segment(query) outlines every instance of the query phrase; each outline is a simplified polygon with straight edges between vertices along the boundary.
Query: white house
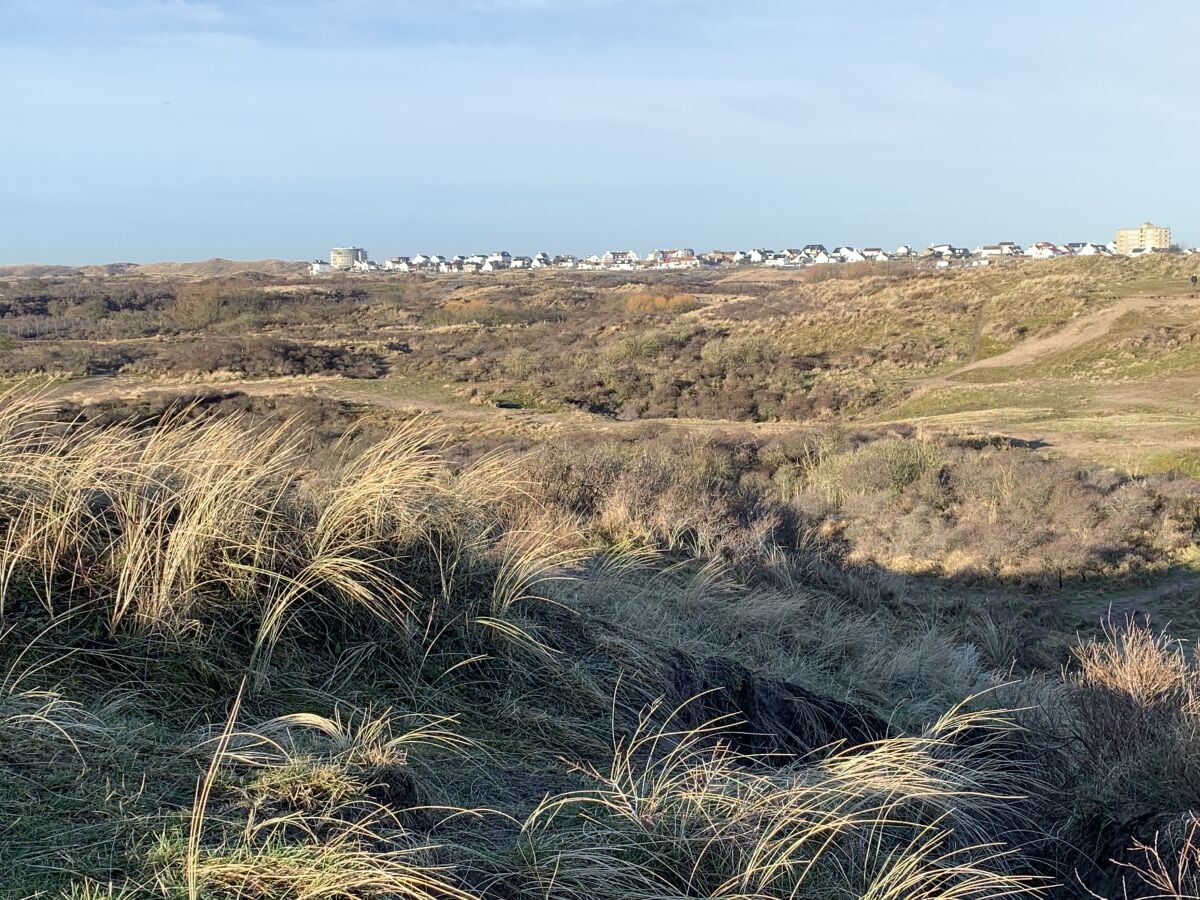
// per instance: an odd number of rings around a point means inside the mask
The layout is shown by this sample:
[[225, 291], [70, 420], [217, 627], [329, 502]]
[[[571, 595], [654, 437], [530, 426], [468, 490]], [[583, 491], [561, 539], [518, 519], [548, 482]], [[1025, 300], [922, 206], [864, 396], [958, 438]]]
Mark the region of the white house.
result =
[[580, 262], [574, 255], [560, 255], [554, 257], [552, 264], [557, 268], [569, 269], [576, 268]]
[[816, 264], [828, 264], [836, 261], [836, 255], [830, 253], [824, 245], [820, 244], [809, 244], [798, 250], [789, 250], [788, 254], [797, 255], [803, 260], [803, 265]]
[[687, 268], [697, 267], [700, 263], [693, 249], [686, 248], [684, 249], [660, 250], [653, 250], [645, 257], [645, 261], [656, 268], [668, 269]]
[[891, 260], [892, 256], [881, 248], [864, 248], [861, 252], [864, 257], [869, 261], [876, 262], [886, 262]]
[[1065, 250], [1054, 244], [1049, 242], [1037, 242], [1025, 251], [1027, 256], [1034, 259], [1052, 259], [1066, 254]]
[[795, 248], [787, 248], [777, 253], [769, 262], [770, 265], [778, 267], [797, 268], [807, 266], [811, 264], [811, 260], [805, 255], [801, 249]]
[[511, 257], [509, 267], [513, 269], [528, 269], [532, 267], [533, 261], [532, 257], [523, 256]]
[[910, 245], [900, 245], [894, 253], [894, 257], [903, 259], [916, 257], [918, 254]]
[[632, 251], [607, 251], [601, 259], [601, 264], [607, 268], [633, 269], [640, 260], [638, 255]]
[[327, 261], [318, 259], [311, 261], [309, 268], [310, 275], [317, 275], [332, 273], [332, 265]]
[[485, 261], [493, 267], [490, 271], [509, 268], [513, 257], [506, 251], [499, 251], [488, 255]]
[[971, 255], [968, 249], [956, 247], [951, 244], [937, 244], [931, 245], [920, 255], [923, 257], [933, 257], [939, 259], [962, 259], [967, 258]]
[[832, 255], [843, 263], [866, 262], [866, 256], [855, 248], [846, 246], [836, 248]]

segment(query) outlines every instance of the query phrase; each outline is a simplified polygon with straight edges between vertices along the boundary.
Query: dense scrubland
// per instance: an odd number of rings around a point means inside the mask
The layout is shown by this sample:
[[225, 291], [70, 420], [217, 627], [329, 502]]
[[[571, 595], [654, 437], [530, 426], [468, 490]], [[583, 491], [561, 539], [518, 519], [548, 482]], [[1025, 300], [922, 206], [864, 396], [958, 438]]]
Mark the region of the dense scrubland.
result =
[[[479, 400], [548, 409], [574, 408], [622, 419], [677, 417], [747, 421], [791, 421], [867, 412], [903, 398], [907, 380], [986, 358], [1132, 293], [1185, 286], [1190, 258], [1165, 257], [1153, 260], [1087, 259], [972, 270], [937, 271], [902, 265], [823, 267], [797, 275], [755, 268], [703, 274], [505, 273], [497, 278], [457, 277], [328, 280], [314, 285], [260, 275], [186, 282], [113, 277], [13, 280], [0, 285], [0, 335], [10, 334], [0, 373], [182, 375], [225, 373], [252, 377], [323, 374], [369, 379], [387, 375], [430, 378], [450, 383]], [[1125, 339], [1187, 350], [1195, 324], [1177, 323], [1177, 334], [1156, 333], [1152, 322]]]
[[[1116, 305], [1131, 296], [1178, 294], [1182, 260], [1090, 261], [947, 273], [870, 266], [802, 278], [755, 270], [700, 276], [570, 276], [299, 283], [282, 277], [23, 279], [0, 285], [0, 360], [13, 381], [0, 397], [0, 896], [87, 898], [809, 898], [1194, 897], [1200, 895], [1200, 706], [1193, 638], [1200, 489], [1178, 448], [1159, 467], [1117, 467], [1081, 460], [1037, 442], [889, 418], [894, 405], [926, 402], [939, 380], [1112, 306], [1119, 329], [1062, 357], [1006, 360], [1020, 376], [1096, 378], [1094, 360], [1118, 340], [1120, 376], [1159, 386], [1187, 370], [1186, 310], [1131, 322]], [[384, 401], [410, 381], [441, 384], [438, 405]], [[350, 400], [309, 387], [370, 385]], [[256, 377], [286, 379], [258, 393]]]

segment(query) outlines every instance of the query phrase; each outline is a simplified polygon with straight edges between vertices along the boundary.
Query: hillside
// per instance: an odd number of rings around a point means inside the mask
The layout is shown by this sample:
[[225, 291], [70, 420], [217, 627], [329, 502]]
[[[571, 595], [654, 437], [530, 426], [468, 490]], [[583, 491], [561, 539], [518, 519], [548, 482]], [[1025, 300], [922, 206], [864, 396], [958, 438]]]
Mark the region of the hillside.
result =
[[[1195, 668], [1167, 640], [1132, 622], [1080, 642], [1061, 675], [1037, 660], [1045, 626], [992, 603], [934, 607], [879, 568], [857, 565], [806, 537], [802, 494], [723, 476], [709, 446], [555, 447], [525, 455], [472, 453], [456, 464], [432, 421], [363, 427], [329, 409], [311, 426], [274, 407], [132, 410], [135, 426], [79, 417], [26, 386], [0, 400], [0, 521], [4, 522], [5, 679], [0, 696], [0, 775], [10, 820], [0, 887], [9, 896], [158, 897], [939, 897], [1081, 896], [1080, 882], [1115, 898], [1120, 875], [1108, 858], [1139, 859], [1134, 840], [1184, 840], [1194, 798]], [[822, 456], [795, 444], [796, 474], [820, 492], [882, 498], [919, 482], [936, 449], [893, 438]], [[1097, 509], [1113, 489], [1096, 476]]]
[[215, 258], [201, 262], [119, 263], [100, 265], [69, 266], [29, 264], [0, 266], [0, 279], [30, 279], [76, 277], [99, 277], [120, 275], [133, 276], [187, 278], [220, 278], [250, 273], [275, 276], [300, 275], [307, 271], [307, 263], [278, 260], [236, 261]]
[[1200, 425], [1197, 421], [1199, 300], [1190, 296], [1185, 259], [1089, 260], [946, 272], [870, 266], [817, 275], [747, 269], [698, 274], [510, 273], [494, 278], [292, 280], [274, 276], [76, 275], [0, 281], [0, 656], [1, 896], [84, 900], [450, 898], [917, 900], [1196, 897], [1200, 855], [1200, 681], [1188, 639], [1200, 629]]
[[441, 414], [478, 416], [481, 407], [521, 412], [516, 421], [589, 415], [600, 426], [639, 421], [742, 422], [760, 426], [812, 421], [911, 422], [961, 434], [1005, 434], [1134, 471], [1162, 469], [1176, 452], [1186, 467], [1194, 430], [1196, 306], [1188, 295], [1189, 257], [1136, 260], [1092, 258], [946, 271], [891, 265], [824, 267], [801, 273], [750, 268], [701, 273], [508, 272], [491, 277], [337, 277], [304, 283], [259, 274], [179, 281], [164, 276], [67, 277], [0, 283], [0, 334], [16, 339], [0, 364], [0, 374], [120, 375], [126, 390], [135, 391], [138, 380], [234, 381], [285, 377], [342, 376], [349, 382], [305, 386], [343, 399], [438, 409]]

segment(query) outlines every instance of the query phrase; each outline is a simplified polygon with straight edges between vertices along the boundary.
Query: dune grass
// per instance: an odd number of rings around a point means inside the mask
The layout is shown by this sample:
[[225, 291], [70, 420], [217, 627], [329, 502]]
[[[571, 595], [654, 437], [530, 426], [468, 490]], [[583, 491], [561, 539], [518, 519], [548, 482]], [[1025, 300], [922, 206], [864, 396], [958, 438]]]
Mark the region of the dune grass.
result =
[[[2, 892], [27, 897], [312, 900], [360, 898], [650, 898], [942, 900], [1069, 896], [1075, 870], [1095, 885], [1107, 862], [1084, 845], [1114, 827], [1147, 878], [1193, 854], [1105, 816], [1127, 802], [1164, 813], [1193, 804], [1194, 662], [1135, 622], [1081, 647], [1068, 674], [1003, 674], [1003, 641], [948, 621], [908, 622], [884, 585], [792, 542], [735, 490], [711, 494], [723, 463], [709, 452], [703, 480], [676, 479], [642, 459], [596, 458], [605, 480], [493, 455], [452, 466], [437, 428], [418, 418], [363, 446], [350, 435], [314, 468], [303, 429], [171, 415], [150, 426], [89, 427], [59, 420], [44, 394], [16, 390], [0, 397], [0, 649], [0, 801], [4, 804]], [[811, 476], [831, 497], [896, 496], [938, 470], [934, 449], [896, 438], [857, 449], [811, 447]], [[798, 747], [805, 702], [839, 714]], [[849, 738], [848, 719], [877, 721], [878, 738]], [[803, 673], [826, 695], [805, 694]]]

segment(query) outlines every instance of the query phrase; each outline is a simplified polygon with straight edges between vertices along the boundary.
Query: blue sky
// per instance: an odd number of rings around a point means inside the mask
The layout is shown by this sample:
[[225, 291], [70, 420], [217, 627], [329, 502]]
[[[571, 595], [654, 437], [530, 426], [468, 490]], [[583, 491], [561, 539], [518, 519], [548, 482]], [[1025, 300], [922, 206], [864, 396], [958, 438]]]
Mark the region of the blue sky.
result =
[[506, 248], [515, 252], [799, 245], [1111, 239], [1112, 229], [1153, 219], [1187, 242], [1200, 242], [1196, 184], [1200, 168], [1200, 5], [1186, 0], [1069, 4], [851, 0], [842, 3], [766, 0], [296, 0], [288, 2], [0, 0], [0, 263], [326, 256], [330, 245], [356, 242], [377, 256]]

